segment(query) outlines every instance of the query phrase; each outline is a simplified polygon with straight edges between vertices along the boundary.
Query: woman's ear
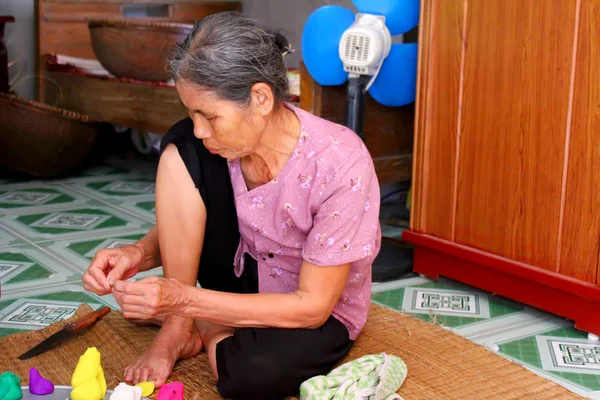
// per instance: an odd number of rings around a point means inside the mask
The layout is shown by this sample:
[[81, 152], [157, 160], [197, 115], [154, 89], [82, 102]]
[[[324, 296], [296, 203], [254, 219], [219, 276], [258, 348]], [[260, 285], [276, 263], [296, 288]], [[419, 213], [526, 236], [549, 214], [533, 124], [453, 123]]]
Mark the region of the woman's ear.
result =
[[269, 115], [274, 109], [275, 104], [275, 100], [273, 92], [268, 84], [260, 82], [253, 85], [251, 89], [251, 105], [254, 111], [263, 116]]

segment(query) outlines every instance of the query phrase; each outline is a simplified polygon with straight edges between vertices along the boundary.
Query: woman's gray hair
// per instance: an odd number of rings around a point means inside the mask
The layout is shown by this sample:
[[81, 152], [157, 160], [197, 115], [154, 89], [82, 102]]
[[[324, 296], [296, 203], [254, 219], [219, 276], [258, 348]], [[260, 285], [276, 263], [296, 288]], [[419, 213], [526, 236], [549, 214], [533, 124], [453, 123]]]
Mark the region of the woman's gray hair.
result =
[[210, 15], [198, 21], [186, 39], [176, 46], [169, 64], [173, 80], [189, 82], [215, 92], [221, 98], [245, 105], [249, 104], [251, 88], [255, 84], [261, 82], [268, 84], [273, 92], [277, 105], [289, 98], [289, 85], [283, 55], [289, 48], [289, 44], [282, 34], [267, 30], [256, 21], [237, 12], [223, 12]]

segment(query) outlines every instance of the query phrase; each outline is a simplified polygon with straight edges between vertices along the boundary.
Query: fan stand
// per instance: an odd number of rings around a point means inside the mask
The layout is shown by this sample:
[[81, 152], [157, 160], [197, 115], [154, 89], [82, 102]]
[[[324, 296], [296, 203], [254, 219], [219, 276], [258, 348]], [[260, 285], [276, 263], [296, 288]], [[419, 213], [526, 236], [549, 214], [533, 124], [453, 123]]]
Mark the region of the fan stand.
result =
[[[382, 282], [402, 277], [410, 274], [412, 277], [413, 257], [413, 249], [404, 245], [402, 241], [392, 238], [382, 237], [381, 249], [372, 266], [372, 278], [373, 282]], [[347, 91], [347, 98], [345, 124], [347, 127], [355, 132], [365, 141], [363, 128], [364, 118], [365, 90], [371, 76], [361, 75], [358, 76], [350, 76]]]

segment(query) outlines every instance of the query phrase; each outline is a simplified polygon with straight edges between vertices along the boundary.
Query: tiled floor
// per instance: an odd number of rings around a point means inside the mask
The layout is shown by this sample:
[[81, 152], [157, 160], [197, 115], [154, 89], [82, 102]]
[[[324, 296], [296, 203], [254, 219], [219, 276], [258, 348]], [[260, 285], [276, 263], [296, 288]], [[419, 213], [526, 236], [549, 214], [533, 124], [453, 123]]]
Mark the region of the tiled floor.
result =
[[[79, 176], [61, 180], [22, 182], [0, 179], [0, 281], [3, 287], [0, 302], [0, 337], [25, 330], [37, 329], [71, 315], [79, 304], [85, 302], [96, 308], [103, 305], [118, 306], [111, 296], [99, 297], [84, 291], [80, 279], [96, 250], [136, 241], [154, 222], [154, 183], [155, 165], [147, 162], [109, 159], [105, 165], [89, 169]], [[374, 302], [411, 314], [426, 321], [438, 324], [509, 359], [522, 364], [536, 373], [558, 382], [572, 390], [589, 398], [600, 399], [600, 343], [588, 340], [587, 334], [574, 329], [569, 321], [446, 279], [435, 282], [418, 276], [402, 280], [374, 285]], [[385, 236], [400, 235], [398, 228], [383, 227]], [[160, 274], [160, 269], [143, 274]]]
[[374, 285], [373, 302], [413, 315], [428, 322], [437, 324], [476, 343], [483, 345], [492, 351], [524, 366], [541, 376], [555, 381], [580, 395], [593, 399], [600, 399], [600, 342], [589, 340], [587, 333], [574, 329], [572, 323], [564, 319], [450, 280], [442, 279], [436, 282], [420, 276], [399, 281]]

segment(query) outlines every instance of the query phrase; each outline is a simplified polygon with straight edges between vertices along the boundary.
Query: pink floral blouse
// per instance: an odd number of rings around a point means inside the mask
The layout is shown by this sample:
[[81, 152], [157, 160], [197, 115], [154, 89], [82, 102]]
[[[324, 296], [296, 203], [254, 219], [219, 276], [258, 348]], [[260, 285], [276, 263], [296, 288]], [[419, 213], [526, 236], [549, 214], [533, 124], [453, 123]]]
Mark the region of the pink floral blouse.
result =
[[258, 263], [259, 293], [290, 293], [297, 289], [302, 260], [324, 267], [352, 263], [351, 271], [344, 291], [332, 314], [347, 327], [351, 339], [355, 340], [363, 328], [367, 318], [371, 296], [371, 265], [380, 248], [381, 236], [379, 220], [380, 190], [372, 159], [361, 138], [347, 128], [320, 118], [298, 108], [288, 105], [297, 115], [301, 123], [301, 134], [292, 155], [278, 176], [268, 183], [249, 191], [242, 176], [239, 160], [229, 160], [229, 169], [234, 191], [241, 238], [234, 264], [236, 274], [240, 276], [244, 268], [244, 253], [249, 253]]

